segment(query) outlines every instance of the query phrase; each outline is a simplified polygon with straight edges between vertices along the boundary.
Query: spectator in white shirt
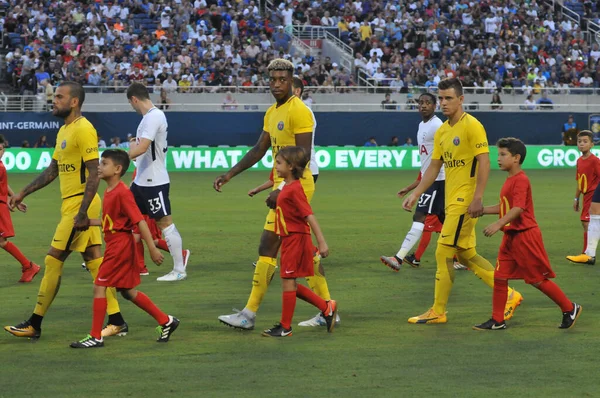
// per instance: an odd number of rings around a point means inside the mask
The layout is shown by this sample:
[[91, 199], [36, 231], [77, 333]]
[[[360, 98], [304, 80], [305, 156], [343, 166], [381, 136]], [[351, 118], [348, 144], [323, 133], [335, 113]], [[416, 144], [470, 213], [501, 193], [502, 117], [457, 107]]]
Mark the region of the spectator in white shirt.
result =
[[374, 54], [375, 56], [376, 54], [377, 58], [381, 58], [383, 56], [383, 52], [379, 47], [377, 43], [373, 43], [373, 47], [370, 51], [369, 55], [371, 56], [369, 57], [373, 57]]
[[324, 26], [330, 26], [330, 27], [334, 26], [335, 22], [334, 21], [330, 16], [330, 15], [329, 11], [325, 11], [324, 15], [321, 19], [321, 25]]
[[495, 81], [490, 78], [492, 77], [488, 77], [484, 82], [484, 88], [486, 88], [486, 92], [490, 94], [492, 94], [497, 91], [497, 86]]
[[356, 57], [354, 61], [354, 65], [356, 69], [357, 68], [366, 69], [367, 65], [367, 62], [360, 52], [357, 51], [356, 53]]
[[287, 27], [293, 25], [293, 16], [294, 10], [290, 8], [289, 4], [285, 4], [285, 8], [284, 9], [280, 11], [281, 16], [283, 20], [283, 25]]
[[579, 82], [582, 87], [592, 87], [593, 83], [593, 79], [590, 77], [588, 72], [584, 72], [584, 76], [580, 78]]
[[543, 26], [547, 27], [548, 29], [552, 31], [556, 30], [555, 21], [554, 23], [553, 18], [551, 14], [549, 14], [548, 19], [547, 19], [543, 22]]

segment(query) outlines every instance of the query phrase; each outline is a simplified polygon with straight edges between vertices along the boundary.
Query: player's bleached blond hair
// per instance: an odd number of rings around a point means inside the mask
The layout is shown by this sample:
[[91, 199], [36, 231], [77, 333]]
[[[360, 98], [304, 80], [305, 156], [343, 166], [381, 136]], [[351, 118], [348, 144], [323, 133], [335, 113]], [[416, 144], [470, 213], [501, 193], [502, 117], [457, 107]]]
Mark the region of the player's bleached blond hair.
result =
[[279, 58], [276, 59], [272, 60], [269, 64], [267, 69], [269, 72], [274, 71], [287, 71], [293, 74], [294, 68], [293, 63], [285, 59]]

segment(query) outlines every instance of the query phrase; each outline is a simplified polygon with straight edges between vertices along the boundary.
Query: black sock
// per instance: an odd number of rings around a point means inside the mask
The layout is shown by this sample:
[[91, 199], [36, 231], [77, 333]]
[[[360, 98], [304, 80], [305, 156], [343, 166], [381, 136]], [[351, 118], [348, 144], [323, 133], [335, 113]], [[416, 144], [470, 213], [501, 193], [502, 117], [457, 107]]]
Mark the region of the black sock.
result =
[[41, 330], [41, 324], [43, 320], [43, 316], [35, 314], [32, 314], [29, 320], [30, 324], [32, 325], [34, 329], [39, 330], [37, 331]]
[[120, 326], [124, 324], [125, 322], [120, 312], [117, 313], [113, 314], [112, 314], [108, 316], [108, 323], [116, 326]]

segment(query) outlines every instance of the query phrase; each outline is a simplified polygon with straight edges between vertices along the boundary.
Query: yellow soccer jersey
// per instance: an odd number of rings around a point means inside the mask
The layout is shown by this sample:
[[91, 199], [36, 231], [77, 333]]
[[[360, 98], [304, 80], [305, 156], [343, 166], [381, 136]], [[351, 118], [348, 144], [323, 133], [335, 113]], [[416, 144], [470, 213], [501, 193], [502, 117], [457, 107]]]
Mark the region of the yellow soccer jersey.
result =
[[459, 205], [468, 206], [473, 198], [477, 180], [477, 161], [475, 157], [480, 154], [489, 153], [487, 138], [485, 130], [481, 123], [474, 117], [465, 112], [452, 128], [446, 120], [434, 135], [434, 145], [432, 158], [441, 159], [444, 163], [446, 176], [445, 191], [446, 206]]
[[[281, 148], [296, 145], [295, 135], [305, 133], [313, 133], [315, 128], [315, 123], [312, 112], [298, 97], [292, 96], [286, 103], [278, 107], [274, 103], [265, 113], [263, 130], [269, 133], [271, 142], [273, 161]], [[300, 181], [305, 188], [309, 188], [305, 185], [313, 182], [312, 175], [308, 164]], [[284, 180], [278, 176], [273, 166], [274, 189]]]
[[99, 159], [97, 132], [91, 123], [84, 117], [80, 117], [68, 125], [62, 126], [57, 135], [55, 150], [52, 158], [58, 162], [59, 177], [61, 193], [63, 199], [84, 193], [86, 181], [88, 173], [84, 163], [88, 160]]

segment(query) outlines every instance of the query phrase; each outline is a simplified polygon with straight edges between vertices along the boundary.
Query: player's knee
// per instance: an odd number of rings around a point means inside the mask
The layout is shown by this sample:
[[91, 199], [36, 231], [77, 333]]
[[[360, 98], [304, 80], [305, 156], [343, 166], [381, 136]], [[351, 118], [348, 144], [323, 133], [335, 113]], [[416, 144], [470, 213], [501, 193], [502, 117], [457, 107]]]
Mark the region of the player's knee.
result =
[[129, 301], [130, 301], [134, 298], [133, 297], [129, 289], [117, 289], [117, 291], [121, 294], [123, 298]]
[[262, 256], [274, 258], [277, 257], [277, 253], [279, 249], [280, 241], [278, 236], [274, 232], [265, 230], [263, 232], [259, 246], [259, 256]]
[[3, 248], [7, 245], [8, 241], [4, 238], [0, 238], [0, 247]]
[[590, 206], [590, 214], [595, 215], [600, 215], [600, 203], [594, 202], [592, 202]]
[[414, 222], [425, 223], [426, 215], [425, 213], [418, 212], [415, 212], [414, 216], [413, 214], [413, 220]]

